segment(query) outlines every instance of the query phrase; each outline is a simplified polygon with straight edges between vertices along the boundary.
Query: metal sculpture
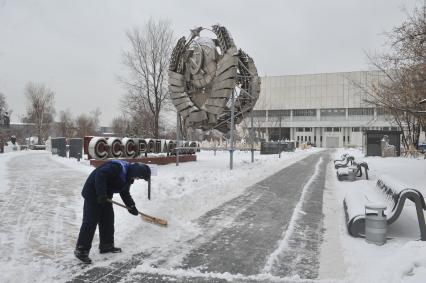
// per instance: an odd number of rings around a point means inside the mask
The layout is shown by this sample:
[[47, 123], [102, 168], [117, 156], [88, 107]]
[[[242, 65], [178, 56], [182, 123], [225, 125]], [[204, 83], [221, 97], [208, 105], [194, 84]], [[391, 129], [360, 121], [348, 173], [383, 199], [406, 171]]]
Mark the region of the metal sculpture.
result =
[[[234, 101], [235, 113], [234, 121], [236, 125], [244, 119], [244, 115], [252, 110], [258, 98], [260, 90], [260, 82], [255, 65], [252, 58], [240, 49], [238, 51], [231, 36], [225, 27], [218, 25], [214, 25], [211, 30], [201, 27], [191, 30], [191, 35], [188, 41], [183, 37], [179, 39], [172, 53], [169, 68], [169, 86], [170, 96], [174, 105], [181, 115], [185, 128], [209, 130], [214, 128], [226, 134], [231, 128], [231, 109], [232, 97], [235, 97]], [[200, 36], [200, 31], [208, 30], [216, 34], [216, 39]]]

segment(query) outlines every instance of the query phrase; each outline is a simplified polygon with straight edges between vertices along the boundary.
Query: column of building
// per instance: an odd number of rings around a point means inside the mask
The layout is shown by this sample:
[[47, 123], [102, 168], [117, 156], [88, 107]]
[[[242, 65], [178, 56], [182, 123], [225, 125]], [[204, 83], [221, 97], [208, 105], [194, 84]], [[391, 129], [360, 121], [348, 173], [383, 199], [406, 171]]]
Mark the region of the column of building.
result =
[[[322, 128], [320, 125], [318, 128], [317, 126], [315, 133], [314, 132], [317, 147], [318, 146], [322, 146], [320, 140], [320, 138], [322, 134]], [[318, 124], [320, 124], [321, 118], [320, 113], [320, 109], [316, 109], [316, 120]]]
[[266, 114], [265, 121], [266, 121], [265, 126], [266, 124], [265, 129], [265, 139], [266, 141], [270, 141], [269, 136], [269, 125], [268, 127], [269, 123], [268, 124], [269, 120], [269, 117], [268, 119], [269, 114], [269, 110], [266, 110]]
[[295, 140], [296, 136], [295, 138], [295, 129], [293, 125], [293, 110], [290, 110], [290, 122], [289, 124], [291, 125], [290, 130], [290, 140]]

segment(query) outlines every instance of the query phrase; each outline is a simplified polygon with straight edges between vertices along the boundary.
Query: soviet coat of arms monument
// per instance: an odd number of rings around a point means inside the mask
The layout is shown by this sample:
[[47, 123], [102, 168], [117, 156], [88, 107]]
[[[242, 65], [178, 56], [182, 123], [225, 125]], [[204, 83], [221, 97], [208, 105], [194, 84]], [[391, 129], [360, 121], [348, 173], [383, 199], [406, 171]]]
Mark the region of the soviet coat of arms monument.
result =
[[[199, 27], [192, 30], [189, 40], [184, 37], [179, 39], [172, 53], [169, 68], [169, 84], [170, 96], [174, 105], [181, 115], [185, 128], [206, 130], [217, 129], [225, 134], [231, 129], [232, 112], [235, 112], [234, 123], [238, 124], [244, 119], [244, 115], [252, 110], [259, 96], [260, 88], [260, 82], [253, 59], [242, 50], [237, 48], [232, 37], [225, 27], [219, 25], [215, 25], [210, 29]], [[201, 32], [214, 34], [216, 38], [201, 36]]]

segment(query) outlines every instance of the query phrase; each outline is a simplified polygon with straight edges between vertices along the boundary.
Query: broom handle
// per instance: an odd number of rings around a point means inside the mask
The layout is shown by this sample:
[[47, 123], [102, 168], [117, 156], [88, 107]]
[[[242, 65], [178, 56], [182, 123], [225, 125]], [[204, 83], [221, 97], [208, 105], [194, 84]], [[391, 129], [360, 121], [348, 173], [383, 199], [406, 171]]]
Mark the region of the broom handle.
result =
[[[132, 209], [128, 207], [127, 206], [115, 201], [111, 199], [107, 199], [107, 201], [114, 204], [122, 207], [127, 209], [128, 210]], [[143, 213], [139, 211], [138, 212], [141, 216], [151, 218], [155, 218], [151, 216]]]

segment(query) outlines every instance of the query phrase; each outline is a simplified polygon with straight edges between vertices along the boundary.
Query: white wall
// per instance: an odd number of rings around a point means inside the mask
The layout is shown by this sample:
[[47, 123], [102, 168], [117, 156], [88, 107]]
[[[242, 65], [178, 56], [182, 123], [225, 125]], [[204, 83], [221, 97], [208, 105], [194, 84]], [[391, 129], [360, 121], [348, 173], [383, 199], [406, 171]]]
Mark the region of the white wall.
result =
[[366, 86], [374, 83], [378, 83], [379, 79], [383, 79], [383, 75], [377, 71], [362, 71], [358, 72], [327, 73], [319, 74], [297, 75], [261, 77], [261, 91], [259, 99], [255, 106], [255, 110], [285, 109], [304, 109], [327, 108], [353, 108], [364, 107], [367, 105], [362, 101], [368, 96], [364, 93], [362, 93], [357, 85], [362, 85]]

